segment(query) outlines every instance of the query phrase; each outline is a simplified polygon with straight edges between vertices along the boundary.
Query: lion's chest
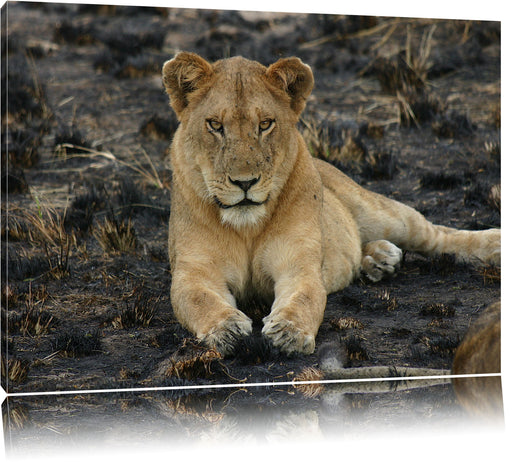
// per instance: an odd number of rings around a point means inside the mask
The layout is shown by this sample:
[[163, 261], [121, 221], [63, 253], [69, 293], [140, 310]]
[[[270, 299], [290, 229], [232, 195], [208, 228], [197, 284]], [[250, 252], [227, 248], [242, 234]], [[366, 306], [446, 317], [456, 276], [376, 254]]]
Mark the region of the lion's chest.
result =
[[[270, 278], [266, 276], [261, 253], [250, 246], [241, 246], [238, 251], [228, 256], [232, 258], [226, 258], [223, 263], [223, 269], [226, 282], [229, 289], [237, 301], [237, 306], [242, 309], [260, 304], [272, 304], [274, 293], [273, 283]], [[231, 250], [235, 250], [234, 246]]]

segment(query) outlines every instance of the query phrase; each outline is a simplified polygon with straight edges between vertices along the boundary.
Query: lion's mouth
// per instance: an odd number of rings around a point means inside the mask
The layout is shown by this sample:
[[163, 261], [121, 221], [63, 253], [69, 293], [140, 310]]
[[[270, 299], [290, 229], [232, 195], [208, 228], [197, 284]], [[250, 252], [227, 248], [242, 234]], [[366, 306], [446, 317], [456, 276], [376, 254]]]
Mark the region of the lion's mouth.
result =
[[259, 206], [264, 204], [267, 200], [266, 200], [262, 202], [256, 202], [251, 200], [247, 198], [245, 198], [237, 203], [231, 205], [227, 205], [223, 203], [217, 198], [215, 198], [215, 200], [218, 206], [223, 209], [228, 209], [241, 206]]

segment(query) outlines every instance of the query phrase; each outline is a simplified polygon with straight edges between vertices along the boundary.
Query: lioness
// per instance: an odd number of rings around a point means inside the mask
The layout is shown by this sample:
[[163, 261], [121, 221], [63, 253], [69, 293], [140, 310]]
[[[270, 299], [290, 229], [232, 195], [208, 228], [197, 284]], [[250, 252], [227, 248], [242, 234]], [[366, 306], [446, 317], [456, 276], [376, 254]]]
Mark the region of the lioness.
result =
[[311, 68], [297, 58], [282, 59], [267, 67], [239, 56], [211, 63], [193, 53], [181, 52], [163, 65], [163, 81], [172, 106], [180, 122], [171, 146], [172, 190], [169, 243], [169, 252], [172, 276], [171, 301], [177, 319], [200, 339], [223, 354], [233, 353], [238, 339], [251, 333], [252, 320], [238, 308], [256, 296], [272, 306], [270, 312], [263, 320], [262, 334], [284, 352], [313, 353], [315, 346], [315, 337], [323, 318], [327, 294], [345, 288], [362, 269], [374, 282], [394, 271], [402, 256], [401, 248], [429, 255], [449, 253], [464, 261], [500, 264], [500, 230], [462, 231], [432, 224], [410, 207], [365, 190], [334, 167], [311, 156], [296, 125], [314, 84]]

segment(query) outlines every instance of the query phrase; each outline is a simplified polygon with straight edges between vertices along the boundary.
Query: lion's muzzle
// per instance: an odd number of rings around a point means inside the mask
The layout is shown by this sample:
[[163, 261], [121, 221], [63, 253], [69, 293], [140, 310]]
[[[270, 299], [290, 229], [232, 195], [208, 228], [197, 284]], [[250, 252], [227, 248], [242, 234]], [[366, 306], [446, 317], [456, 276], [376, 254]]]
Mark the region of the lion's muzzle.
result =
[[228, 181], [231, 186], [237, 186], [230, 196], [222, 197], [215, 195], [214, 199], [217, 205], [222, 209], [231, 209], [235, 207], [245, 206], [250, 207], [263, 205], [267, 202], [268, 196], [263, 199], [260, 195], [253, 186], [257, 185], [260, 181], [262, 175], [248, 179], [234, 179], [230, 176], [228, 176]]

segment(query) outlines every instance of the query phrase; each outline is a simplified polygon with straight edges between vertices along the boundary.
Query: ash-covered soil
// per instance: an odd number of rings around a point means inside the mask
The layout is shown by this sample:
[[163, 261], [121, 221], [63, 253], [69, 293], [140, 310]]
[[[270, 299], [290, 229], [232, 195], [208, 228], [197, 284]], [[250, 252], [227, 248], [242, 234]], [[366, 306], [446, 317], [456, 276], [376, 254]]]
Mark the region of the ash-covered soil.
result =
[[175, 322], [169, 298], [170, 277], [166, 246], [170, 196], [166, 151], [177, 125], [161, 83], [160, 66], [178, 50], [194, 51], [211, 60], [241, 54], [267, 65], [284, 56], [298, 55], [314, 69], [316, 86], [300, 125], [313, 154], [327, 159], [369, 189], [382, 193], [415, 207], [435, 223], [466, 229], [500, 227], [500, 24], [491, 22], [208, 11], [144, 8], [10, 3], [3, 14], [2, 59], [8, 59], [8, 66], [2, 66], [2, 382], [9, 392], [124, 388], [226, 383], [285, 382], [301, 377], [305, 367], [321, 368], [324, 356], [336, 355], [346, 368], [383, 365], [449, 369], [456, 348], [473, 319], [486, 306], [500, 298], [500, 269], [456, 265], [450, 257], [431, 260], [409, 253], [396, 277], [374, 284], [361, 279], [342, 292], [330, 295], [314, 355], [286, 357], [273, 349], [255, 333], [232, 358], [223, 358], [199, 344]]

